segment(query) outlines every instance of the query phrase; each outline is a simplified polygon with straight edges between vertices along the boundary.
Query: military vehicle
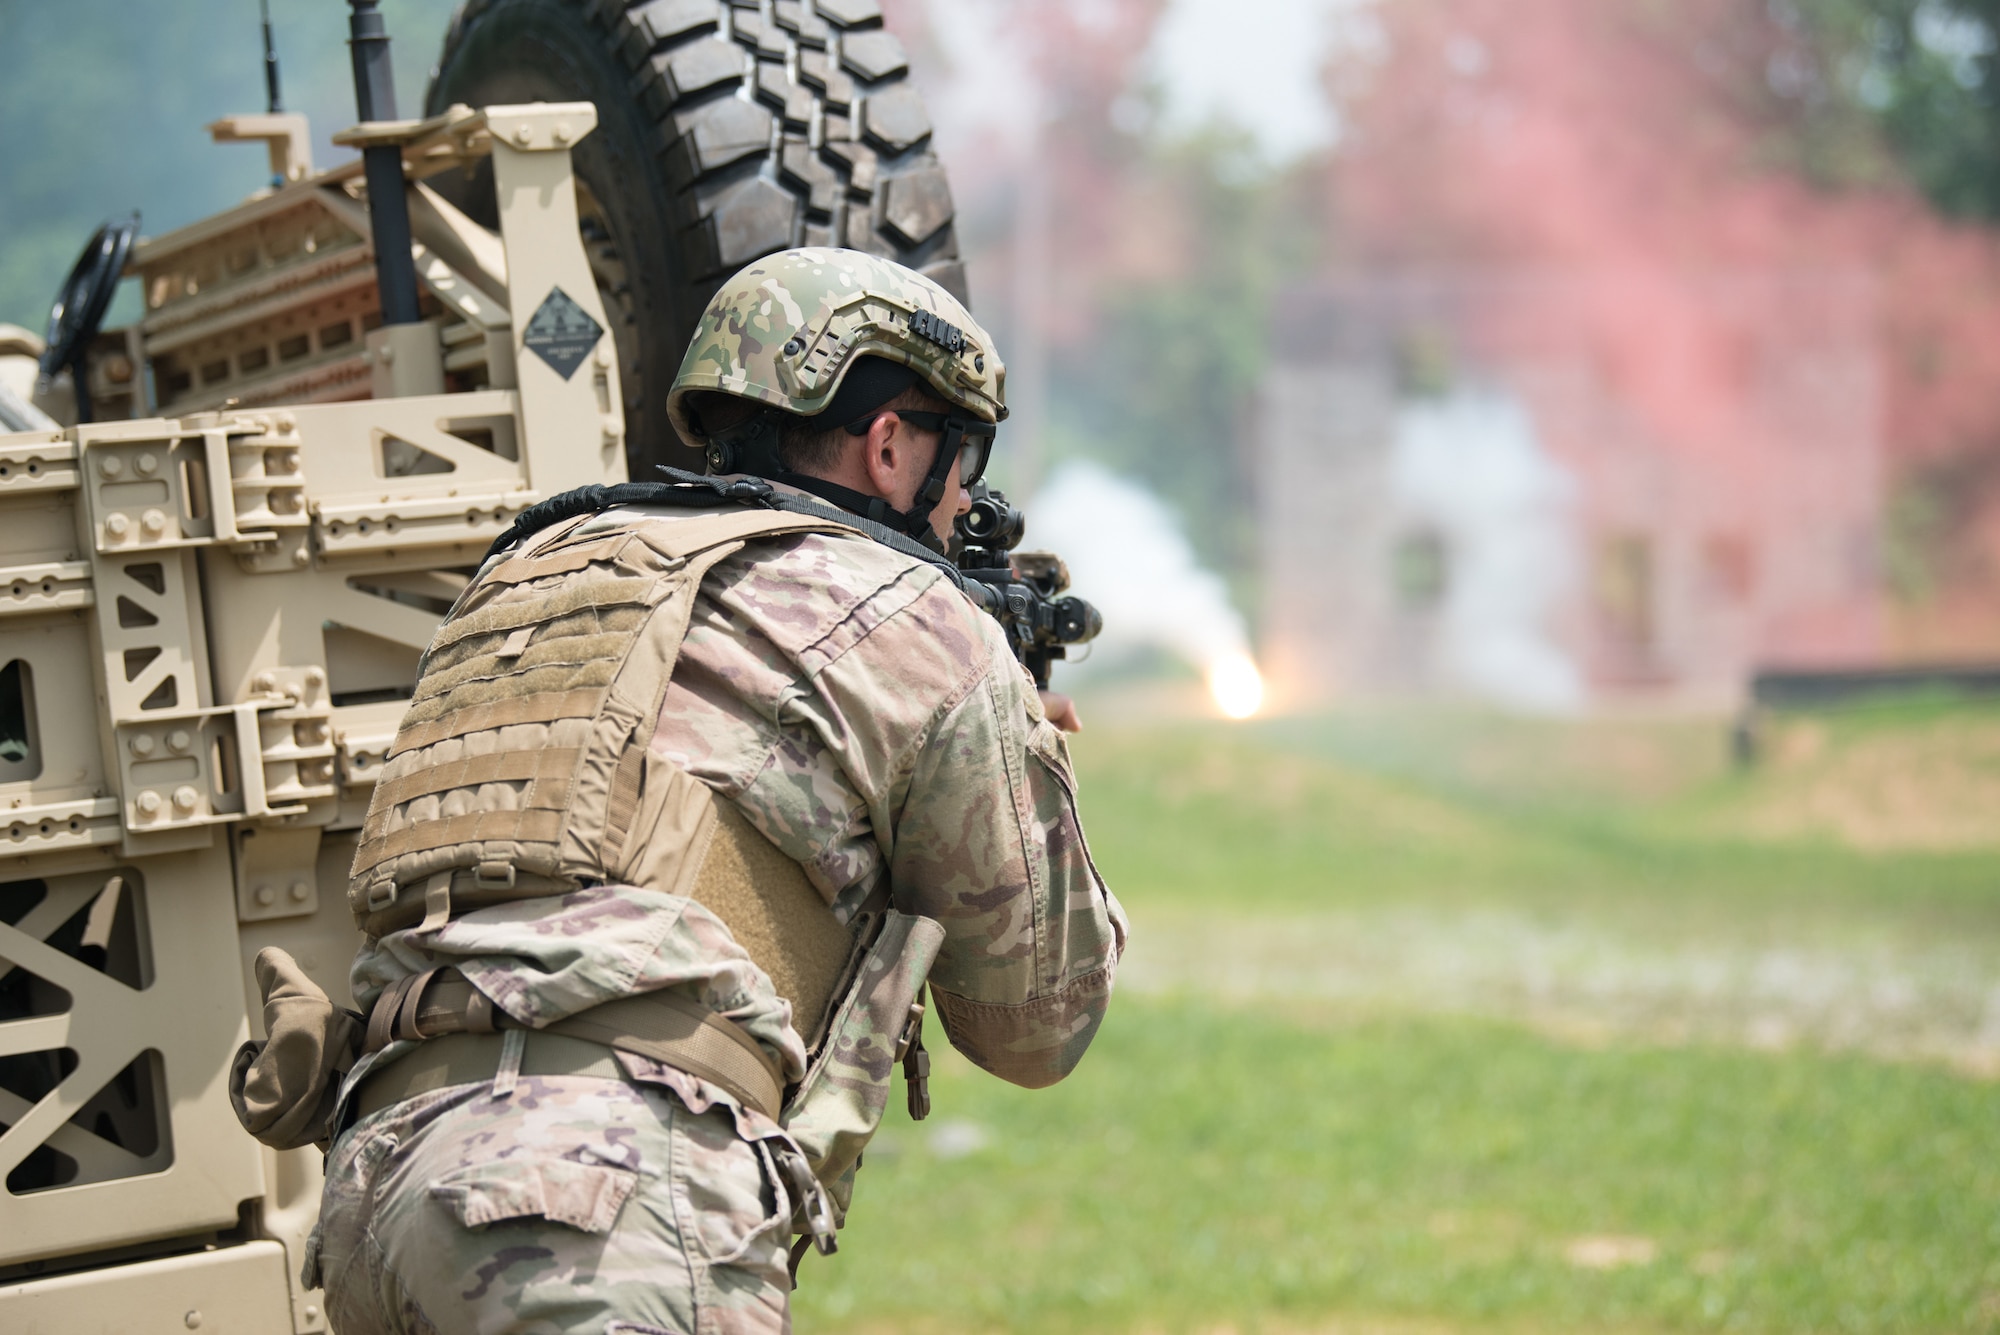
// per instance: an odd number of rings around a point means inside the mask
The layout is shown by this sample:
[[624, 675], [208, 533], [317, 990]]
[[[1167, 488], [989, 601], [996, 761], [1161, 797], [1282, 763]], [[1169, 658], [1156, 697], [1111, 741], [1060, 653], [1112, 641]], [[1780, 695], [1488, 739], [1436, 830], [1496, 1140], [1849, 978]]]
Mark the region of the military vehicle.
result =
[[[0, 1329], [11, 1333], [325, 1330], [320, 1294], [299, 1287], [300, 1250], [318, 1212], [319, 1154], [264, 1150], [238, 1127], [225, 1093], [231, 1055], [262, 1019], [248, 964], [261, 947], [284, 946], [337, 998], [356, 942], [343, 891], [359, 825], [431, 632], [492, 540], [537, 499], [666, 461], [697, 466], [660, 411], [696, 316], [720, 278], [757, 255], [799, 243], [844, 244], [901, 259], [962, 291], [949, 191], [901, 50], [873, 0], [467, 0], [451, 24], [421, 119], [396, 118], [374, 0], [350, 0], [362, 123], [333, 137], [362, 157], [316, 171], [305, 118], [269, 107], [210, 126], [217, 141], [264, 144], [274, 184], [240, 205], [159, 237], [117, 220], [94, 236], [59, 295], [48, 342], [0, 327], [0, 1221]], [[139, 283], [144, 313], [125, 328], [98, 327], [121, 280]]]

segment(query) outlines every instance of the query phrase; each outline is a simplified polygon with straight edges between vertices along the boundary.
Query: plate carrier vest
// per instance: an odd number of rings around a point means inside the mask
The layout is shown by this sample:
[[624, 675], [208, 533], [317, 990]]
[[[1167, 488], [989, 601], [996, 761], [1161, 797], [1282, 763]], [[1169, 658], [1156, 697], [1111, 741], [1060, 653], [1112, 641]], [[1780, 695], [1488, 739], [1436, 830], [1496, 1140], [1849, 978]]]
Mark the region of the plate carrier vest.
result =
[[685, 896], [712, 910], [793, 1007], [794, 1023], [813, 1056], [807, 1076], [788, 1096], [783, 1120], [844, 1213], [854, 1167], [884, 1108], [888, 1070], [915, 1044], [921, 986], [944, 935], [936, 921], [889, 910], [885, 888], [845, 925], [791, 860], [709, 787], [649, 747], [703, 575], [753, 540], [807, 532], [868, 539], [863, 531], [816, 515], [734, 506], [677, 517], [643, 513], [607, 529], [573, 492], [548, 503], [569, 512], [482, 572], [463, 593], [424, 655], [419, 682], [374, 792], [351, 874], [348, 898], [355, 921], [370, 936], [421, 924], [435, 926], [476, 908], [611, 882]]

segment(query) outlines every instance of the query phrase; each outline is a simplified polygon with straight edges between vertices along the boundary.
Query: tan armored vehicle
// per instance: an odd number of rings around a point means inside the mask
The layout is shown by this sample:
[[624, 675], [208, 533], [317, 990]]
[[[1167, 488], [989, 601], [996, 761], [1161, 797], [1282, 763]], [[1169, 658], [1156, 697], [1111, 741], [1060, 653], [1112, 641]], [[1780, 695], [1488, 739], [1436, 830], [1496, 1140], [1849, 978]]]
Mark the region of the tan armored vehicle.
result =
[[[949, 196], [898, 48], [871, 0], [470, 1], [454, 21], [423, 120], [394, 119], [373, 0], [357, 0], [354, 21], [364, 123], [335, 137], [365, 158], [316, 173], [303, 118], [274, 112], [219, 121], [215, 138], [265, 144], [275, 184], [236, 208], [159, 238], [115, 222], [94, 238], [60, 297], [53, 342], [0, 326], [0, 1212], [0, 1332], [323, 1331], [319, 1295], [298, 1286], [299, 1249], [318, 1211], [319, 1155], [266, 1151], [238, 1128], [225, 1092], [231, 1055], [260, 1022], [247, 962], [265, 945], [283, 945], [338, 998], [355, 942], [343, 892], [358, 827], [432, 629], [494, 537], [536, 499], [655, 461], [685, 462], [659, 408], [697, 311], [723, 274], [759, 254], [802, 242], [846, 244], [894, 256], [959, 286]], [[144, 315], [125, 329], [96, 328], [122, 277], [142, 286]]]

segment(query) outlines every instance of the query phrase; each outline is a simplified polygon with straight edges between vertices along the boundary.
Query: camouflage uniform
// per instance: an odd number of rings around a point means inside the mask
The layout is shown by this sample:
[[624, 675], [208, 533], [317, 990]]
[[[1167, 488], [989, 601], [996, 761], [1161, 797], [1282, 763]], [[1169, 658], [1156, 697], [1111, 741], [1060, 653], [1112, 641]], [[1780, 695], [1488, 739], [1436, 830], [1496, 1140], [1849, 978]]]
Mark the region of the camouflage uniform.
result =
[[[1092, 866], [1077, 817], [1068, 751], [998, 627], [930, 564], [858, 536], [803, 534], [750, 543], [705, 576], [650, 748], [711, 787], [792, 860], [844, 921], [886, 877], [897, 909], [942, 923], [943, 940], [928, 975], [934, 1006], [955, 1046], [980, 1066], [1022, 1086], [1046, 1086], [1073, 1069], [1100, 1024], [1126, 934], [1123, 914]], [[844, 1213], [855, 1159], [890, 1091], [888, 1060], [833, 1061], [828, 1079], [851, 1106], [839, 1129], [774, 1122], [707, 1081], [620, 1051], [625, 1080], [508, 1075], [410, 1098], [361, 1119], [335, 1143], [307, 1282], [326, 1276], [330, 1314], [343, 1335], [378, 1331], [762, 1331], [788, 1328], [785, 1250], [800, 1184], [784, 1167], [804, 1143]], [[510, 1017], [535, 1028], [630, 994], [671, 988], [743, 1026], [797, 1083], [808, 1062], [788, 1004], [715, 916], [689, 898], [607, 884], [470, 911], [428, 931], [410, 927], [367, 942], [352, 968], [353, 993], [365, 1008], [394, 980], [452, 964]], [[604, 513], [584, 529], [686, 521], [631, 509]], [[361, 1061], [347, 1087], [417, 1046], [405, 1041]]]
[[740, 1136], [729, 1108], [665, 1088], [590, 1077], [525, 1077], [509, 1096], [498, 1099], [486, 1085], [458, 1085], [403, 1101], [364, 1121], [341, 1139], [331, 1160], [318, 1245], [332, 1323], [342, 1335], [382, 1331], [677, 1332], [777, 1331], [787, 1329], [786, 1203], [764, 1145]]

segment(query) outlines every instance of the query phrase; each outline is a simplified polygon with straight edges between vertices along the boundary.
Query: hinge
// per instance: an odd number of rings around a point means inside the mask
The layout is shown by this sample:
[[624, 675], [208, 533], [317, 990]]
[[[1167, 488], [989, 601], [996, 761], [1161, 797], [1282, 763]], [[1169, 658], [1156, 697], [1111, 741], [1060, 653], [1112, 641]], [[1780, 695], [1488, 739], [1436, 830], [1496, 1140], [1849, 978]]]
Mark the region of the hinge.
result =
[[154, 851], [163, 835], [183, 835], [207, 826], [305, 815], [311, 803], [336, 798], [335, 752], [324, 670], [315, 666], [302, 669], [277, 669], [258, 674], [256, 698], [232, 705], [154, 715], [118, 722], [114, 728], [127, 842], [142, 841], [133, 851]]

